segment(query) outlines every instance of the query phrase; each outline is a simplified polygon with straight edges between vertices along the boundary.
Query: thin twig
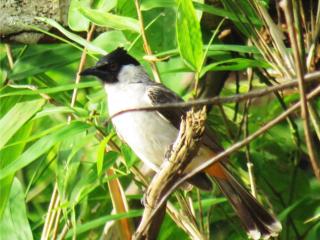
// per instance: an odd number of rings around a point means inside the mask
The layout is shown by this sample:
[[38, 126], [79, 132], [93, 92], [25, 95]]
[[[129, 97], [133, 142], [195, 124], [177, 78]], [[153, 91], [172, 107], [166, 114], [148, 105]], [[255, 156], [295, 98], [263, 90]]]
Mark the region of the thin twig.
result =
[[200, 191], [197, 187], [196, 191], [197, 195], [197, 199], [199, 206], [199, 215], [200, 229], [203, 233], [204, 231], [204, 220], [203, 209], [201, 200], [201, 196]]
[[12, 53], [11, 48], [9, 44], [5, 44], [6, 54], [7, 56], [10, 69], [13, 69], [14, 63]]
[[[87, 53], [87, 49], [85, 47], [82, 52], [82, 53], [79, 65], [78, 70], [76, 75], [75, 84], [79, 84], [80, 82], [81, 77], [80, 73], [83, 71], [86, 60]], [[78, 91], [78, 89], [76, 86], [73, 91], [70, 106], [73, 108], [75, 105], [76, 100]], [[87, 39], [88, 43], [90, 41], [95, 30], [95, 26], [93, 23], [92, 25], [87, 35], [86, 41]], [[68, 117], [68, 123], [70, 123], [72, 118], [70, 114]]]
[[[247, 144], [246, 147], [245, 151], [246, 155], [248, 172], [250, 184], [251, 192], [254, 197], [256, 197], [256, 187], [254, 174], [253, 169], [254, 166], [251, 160], [250, 151], [250, 144]], [[249, 136], [249, 111], [251, 103], [251, 102], [250, 98], [245, 104], [244, 117], [243, 116], [244, 128], [244, 136], [245, 138]], [[249, 93], [252, 89], [253, 73], [252, 69], [248, 69], [248, 77], [249, 89]]]
[[[147, 223], [154, 217], [154, 213], [158, 211], [160, 206], [164, 203], [171, 193], [180, 185], [188, 179], [198, 173], [202, 171], [216, 162], [224, 159], [236, 151], [240, 149], [258, 137], [283, 120], [289, 115], [293, 112], [299, 109], [301, 105], [301, 101], [299, 101], [283, 112], [277, 117], [267, 123], [258, 130], [241, 141], [232, 145], [232, 146], [197, 167], [195, 167], [192, 171], [188, 173], [173, 184], [169, 190], [163, 195], [161, 200], [159, 201], [157, 207], [153, 208], [153, 212], [150, 216], [150, 219], [146, 220]], [[320, 85], [309, 94], [308, 94], [307, 98], [308, 100], [320, 94]]]
[[[296, 87], [298, 84], [298, 80], [293, 80], [274, 86], [256, 90], [250, 92], [245, 94], [238, 94], [226, 97], [216, 97], [205, 99], [201, 99], [185, 102], [180, 102], [172, 103], [157, 105], [149, 107], [144, 107], [132, 108], [120, 111], [111, 116], [108, 121], [117, 116], [127, 112], [142, 111], [155, 111], [163, 109], [187, 108], [198, 106], [220, 104], [232, 102], [238, 102], [260, 97], [267, 95], [276, 91], [282, 90], [284, 89]], [[304, 79], [308, 82], [315, 81], [320, 81], [320, 71], [312, 73], [306, 75]]]
[[[140, 7], [139, 0], [135, 0], [135, 4], [139, 22], [140, 26], [140, 31], [143, 41], [143, 43], [144, 49], [148, 56], [152, 56], [153, 54], [147, 39], [145, 32], [145, 30], [143, 18]], [[150, 65], [153, 73], [154, 78], [156, 82], [160, 83], [161, 81], [158, 69], [156, 64], [154, 61], [150, 61]]]
[[49, 237], [47, 237], [49, 229], [49, 223], [51, 218], [52, 218], [54, 206], [55, 205], [58, 192], [57, 187], [57, 183], [55, 183], [53, 192], [51, 198], [47, 213], [47, 215], [45, 221], [44, 226], [42, 231], [41, 240], [45, 240]]
[[296, 70], [298, 79], [299, 87], [300, 98], [302, 103], [301, 106], [301, 118], [303, 122], [303, 126], [304, 130], [306, 144], [310, 160], [315, 175], [320, 181], [320, 168], [316, 156], [314, 149], [311, 135], [310, 124], [309, 119], [308, 106], [306, 98], [306, 90], [304, 78], [304, 69], [301, 60], [300, 54], [296, 37], [296, 32], [293, 23], [292, 3], [291, 0], [281, 0], [280, 5], [284, 11], [288, 27], [294, 55], [296, 66]]

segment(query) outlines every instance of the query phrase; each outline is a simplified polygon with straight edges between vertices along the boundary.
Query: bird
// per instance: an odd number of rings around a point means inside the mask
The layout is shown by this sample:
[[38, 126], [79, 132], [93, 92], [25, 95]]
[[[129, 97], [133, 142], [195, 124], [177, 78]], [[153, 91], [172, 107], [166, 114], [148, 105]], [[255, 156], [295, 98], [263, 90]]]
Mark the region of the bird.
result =
[[[81, 72], [81, 76], [95, 76], [102, 82], [107, 96], [107, 102], [109, 115], [113, 116], [112, 123], [120, 139], [124, 141], [146, 165], [156, 172], [160, 171], [160, 167], [165, 159], [166, 152], [176, 139], [178, 135], [181, 118], [186, 115], [187, 109], [178, 108], [162, 109], [154, 111], [125, 111], [129, 109], [157, 106], [161, 104], [183, 102], [182, 98], [162, 84], [152, 81], [142, 65], [123, 48], [120, 47], [99, 59], [95, 66], [88, 68]], [[209, 191], [213, 188], [211, 178], [215, 181], [232, 206], [246, 232], [251, 239], [267, 239], [278, 235], [282, 228], [281, 224], [274, 215], [268, 212], [249, 192], [245, 187], [241, 185], [228, 168], [227, 161], [221, 161], [215, 163], [208, 167], [202, 172], [198, 173], [186, 181], [202, 190]], [[223, 150], [210, 129], [206, 127], [198, 153], [184, 171], [186, 173], [213, 157]]]

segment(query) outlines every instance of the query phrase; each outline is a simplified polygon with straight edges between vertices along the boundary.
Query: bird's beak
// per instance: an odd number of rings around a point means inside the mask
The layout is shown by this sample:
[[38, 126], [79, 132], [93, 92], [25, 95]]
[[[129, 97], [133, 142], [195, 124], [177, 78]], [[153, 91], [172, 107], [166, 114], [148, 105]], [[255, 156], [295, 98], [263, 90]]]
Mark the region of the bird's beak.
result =
[[88, 68], [84, 70], [79, 74], [82, 76], [87, 76], [89, 75], [98, 76], [99, 72], [99, 70], [95, 67], [90, 67], [92, 68]]

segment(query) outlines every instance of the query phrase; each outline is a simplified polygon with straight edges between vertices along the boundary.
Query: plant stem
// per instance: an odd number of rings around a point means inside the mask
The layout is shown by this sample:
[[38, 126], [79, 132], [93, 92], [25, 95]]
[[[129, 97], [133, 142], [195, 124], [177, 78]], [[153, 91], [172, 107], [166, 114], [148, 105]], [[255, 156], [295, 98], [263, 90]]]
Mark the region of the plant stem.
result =
[[[147, 39], [145, 32], [145, 30], [143, 18], [140, 7], [139, 0], [135, 0], [135, 4], [139, 22], [140, 26], [141, 36], [142, 36], [144, 49], [147, 54], [147, 55], [152, 56], [153, 54]], [[156, 64], [154, 61], [150, 61], [150, 65], [153, 73], [154, 78], [156, 82], [160, 83], [161, 81], [158, 69]]]
[[313, 170], [315, 175], [320, 182], [320, 168], [318, 164], [317, 159], [312, 140], [310, 126], [308, 110], [308, 106], [306, 98], [306, 88], [304, 84], [304, 71], [299, 51], [296, 36], [296, 32], [293, 23], [292, 4], [291, 0], [281, 0], [280, 5], [284, 11], [289, 30], [289, 33], [292, 45], [294, 56], [298, 81], [301, 103], [301, 118], [303, 122], [304, 134], [310, 160]]

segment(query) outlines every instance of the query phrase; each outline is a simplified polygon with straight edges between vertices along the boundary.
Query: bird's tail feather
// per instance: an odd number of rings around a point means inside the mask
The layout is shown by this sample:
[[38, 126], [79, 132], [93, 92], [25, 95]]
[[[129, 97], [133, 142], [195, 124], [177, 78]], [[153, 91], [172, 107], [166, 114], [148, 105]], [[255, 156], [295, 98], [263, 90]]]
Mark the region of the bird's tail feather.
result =
[[265, 210], [263, 206], [259, 204], [255, 198], [237, 181], [225, 167], [221, 164], [225, 172], [226, 176], [225, 178], [220, 178], [214, 177], [219, 186], [222, 191], [228, 199], [240, 219], [242, 224], [247, 231], [250, 238], [255, 239], [261, 239], [259, 238], [267, 239], [272, 236], [277, 236], [282, 228], [281, 223], [273, 216]]

